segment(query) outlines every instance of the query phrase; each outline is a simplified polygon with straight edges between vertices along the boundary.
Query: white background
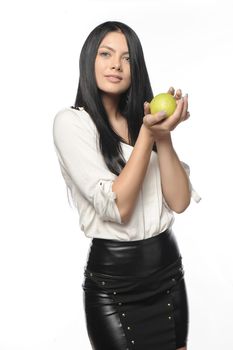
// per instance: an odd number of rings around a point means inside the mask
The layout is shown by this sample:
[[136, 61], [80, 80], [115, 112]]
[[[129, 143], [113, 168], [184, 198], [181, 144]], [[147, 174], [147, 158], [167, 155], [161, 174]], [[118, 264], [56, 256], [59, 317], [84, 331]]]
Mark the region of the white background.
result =
[[58, 350], [91, 349], [87, 335], [84, 317], [82, 294], [83, 273], [90, 241], [79, 229], [77, 211], [69, 207], [64, 183], [53, 146], [52, 133], [53, 119], [57, 111], [74, 103], [79, 75], [78, 63], [80, 51], [86, 37], [95, 26], [107, 20], [118, 20], [126, 23], [136, 31], [142, 44], [154, 94], [165, 91], [171, 86], [189, 93], [190, 119], [178, 127], [172, 134], [175, 148], [180, 158], [190, 165], [193, 186], [203, 199], [198, 205], [194, 201], [183, 214], [177, 215], [174, 229], [183, 257], [190, 308], [189, 350], [206, 349], [233, 349], [232, 332], [233, 296], [232, 251], [232, 147], [231, 130], [232, 108], [232, 67], [233, 57], [232, 40], [233, 28], [230, 1], [164, 0], [71, 1], [22, 1], [1, 2], [0, 15], [1, 55], [0, 75], [1, 93], [1, 117], [0, 138], [1, 164], [0, 279], [0, 350]]

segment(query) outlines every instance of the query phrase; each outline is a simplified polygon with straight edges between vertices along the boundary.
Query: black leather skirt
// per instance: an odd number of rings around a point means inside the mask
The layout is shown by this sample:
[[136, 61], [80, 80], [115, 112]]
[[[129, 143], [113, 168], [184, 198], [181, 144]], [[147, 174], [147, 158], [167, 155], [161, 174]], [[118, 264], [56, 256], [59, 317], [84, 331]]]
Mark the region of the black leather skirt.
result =
[[121, 241], [106, 239], [93, 238], [89, 249], [87, 263], [84, 269], [83, 296], [87, 330], [92, 349], [100, 350], [174, 350], [186, 345], [188, 330], [188, 302], [184, 278], [182, 259], [174, 233], [170, 229], [148, 239], [133, 241]]

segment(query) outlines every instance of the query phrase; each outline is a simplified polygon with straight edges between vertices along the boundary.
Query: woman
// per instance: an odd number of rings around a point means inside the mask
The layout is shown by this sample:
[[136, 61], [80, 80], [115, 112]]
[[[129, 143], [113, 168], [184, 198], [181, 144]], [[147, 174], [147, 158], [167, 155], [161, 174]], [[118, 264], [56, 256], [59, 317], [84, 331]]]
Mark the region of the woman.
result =
[[128, 25], [114, 21], [101, 24], [90, 33], [83, 46], [80, 57], [80, 78], [75, 105], [61, 110], [55, 116], [53, 129], [54, 143], [62, 173], [74, 204], [78, 210], [80, 227], [86, 236], [92, 238], [84, 273], [83, 292], [87, 331], [93, 349], [98, 350], [142, 349], [153, 350], [187, 349], [188, 319], [188, 304], [181, 255], [172, 228], [175, 213], [181, 213], [189, 206], [191, 195], [197, 202], [201, 199], [193, 189], [189, 179], [189, 167], [180, 161], [173, 147], [170, 132], [189, 116], [187, 96], [183, 97], [181, 90], [169, 89], [169, 93], [176, 97], [177, 107], [173, 115], [168, 118], [161, 112], [151, 116], [148, 101], [152, 100], [153, 95], [140, 42], [135, 32]]

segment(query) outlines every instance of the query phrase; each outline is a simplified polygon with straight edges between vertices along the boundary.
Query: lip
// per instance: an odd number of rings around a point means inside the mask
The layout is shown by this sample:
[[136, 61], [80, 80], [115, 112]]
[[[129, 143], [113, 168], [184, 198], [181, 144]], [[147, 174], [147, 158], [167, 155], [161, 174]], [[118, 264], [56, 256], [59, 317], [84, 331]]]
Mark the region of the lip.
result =
[[109, 81], [114, 82], [118, 82], [122, 80], [123, 78], [122, 77], [117, 75], [111, 75], [113, 74], [109, 75], [105, 75], [105, 76]]

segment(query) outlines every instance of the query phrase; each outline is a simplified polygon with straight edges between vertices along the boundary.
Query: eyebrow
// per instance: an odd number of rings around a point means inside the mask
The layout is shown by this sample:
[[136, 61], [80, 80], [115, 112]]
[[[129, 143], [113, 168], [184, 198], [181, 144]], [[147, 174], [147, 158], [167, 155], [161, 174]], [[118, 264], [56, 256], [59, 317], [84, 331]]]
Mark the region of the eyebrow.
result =
[[[106, 45], [104, 45], [99, 48], [106, 48], [114, 52], [116, 52], [114, 49]], [[128, 53], [130, 52], [127, 51], [123, 52], [123, 54], [130, 54]]]

